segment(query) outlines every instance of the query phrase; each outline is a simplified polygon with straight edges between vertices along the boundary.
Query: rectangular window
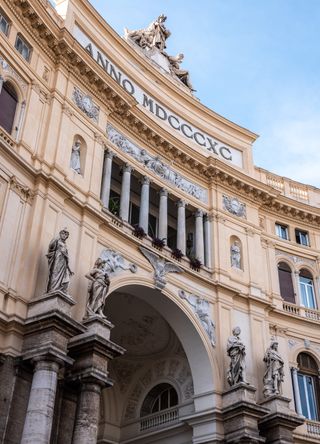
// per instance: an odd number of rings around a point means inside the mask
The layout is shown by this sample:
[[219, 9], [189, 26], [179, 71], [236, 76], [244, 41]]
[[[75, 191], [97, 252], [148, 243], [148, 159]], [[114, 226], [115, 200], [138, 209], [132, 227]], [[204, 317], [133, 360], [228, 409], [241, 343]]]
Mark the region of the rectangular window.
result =
[[309, 239], [308, 232], [302, 230], [296, 229], [295, 232], [296, 241], [297, 243], [305, 246], [309, 246]]
[[9, 28], [10, 26], [8, 18], [3, 14], [1, 10], [0, 11], [0, 31], [3, 33], [7, 36], [9, 32]]
[[17, 50], [22, 56], [26, 61], [30, 61], [31, 51], [32, 50], [30, 45], [26, 42], [20, 34], [18, 34], [16, 39], [15, 46], [15, 47]]
[[288, 226], [276, 223], [275, 228], [276, 226], [276, 234], [282, 239], [289, 240], [288, 230]]
[[299, 279], [300, 287], [301, 305], [307, 308], [316, 309], [315, 298], [313, 284], [313, 280], [306, 277], [300, 276]]

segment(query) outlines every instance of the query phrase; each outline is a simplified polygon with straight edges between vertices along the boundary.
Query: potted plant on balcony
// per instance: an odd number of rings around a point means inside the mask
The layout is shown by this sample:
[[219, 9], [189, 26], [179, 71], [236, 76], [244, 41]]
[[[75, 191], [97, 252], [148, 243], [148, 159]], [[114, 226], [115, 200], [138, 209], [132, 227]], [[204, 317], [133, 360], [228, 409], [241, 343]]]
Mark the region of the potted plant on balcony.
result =
[[165, 244], [165, 242], [166, 238], [161, 238], [163, 239], [156, 237], [154, 237], [152, 241], [153, 248], [154, 247], [158, 249], [158, 250], [162, 250], [164, 248]]
[[200, 271], [200, 269], [202, 265], [201, 261], [197, 258], [192, 256], [192, 257], [189, 258], [190, 262], [190, 267], [194, 270], [196, 271]]
[[183, 254], [181, 250], [177, 248], [173, 248], [171, 252], [172, 257], [180, 262], [182, 257], [183, 257]]
[[146, 232], [144, 231], [143, 227], [140, 226], [136, 224], [136, 225], [133, 226], [133, 232], [134, 236], [135, 236], [140, 239], [142, 239], [146, 236]]

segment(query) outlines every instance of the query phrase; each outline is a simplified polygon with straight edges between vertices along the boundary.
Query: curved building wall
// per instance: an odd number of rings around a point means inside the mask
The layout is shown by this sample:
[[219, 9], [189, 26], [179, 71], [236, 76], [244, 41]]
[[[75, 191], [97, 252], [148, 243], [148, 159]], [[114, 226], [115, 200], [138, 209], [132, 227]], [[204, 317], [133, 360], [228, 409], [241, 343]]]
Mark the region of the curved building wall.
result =
[[[0, 305], [1, 309], [0, 352], [0, 435], [4, 443], [31, 442], [37, 432], [42, 442], [74, 442], [131, 442], [233, 442], [234, 434], [244, 433], [247, 416], [245, 401], [250, 402], [256, 425], [250, 428], [251, 438], [271, 442], [271, 417], [278, 402], [286, 411], [288, 422], [278, 420], [279, 443], [284, 435], [291, 442], [317, 442], [320, 435], [319, 387], [314, 383], [315, 414], [306, 415], [301, 384], [313, 370], [303, 366], [298, 353], [310, 354], [319, 368], [320, 355], [319, 266], [320, 231], [319, 190], [254, 167], [251, 148], [257, 136], [203, 106], [185, 86], [160, 69], [137, 48], [118, 36], [86, 0], [59, 0], [55, 10], [48, 1], [3, 0], [0, 11], [8, 25], [0, 34], [0, 105], [9, 106], [3, 92], [10, 85], [17, 99], [11, 134], [0, 124]], [[123, 312], [110, 304], [111, 315], [122, 324], [126, 335], [105, 322], [98, 326], [87, 319], [88, 273], [99, 256], [109, 263], [111, 297], [122, 294]], [[46, 294], [48, 279], [48, 244], [66, 226], [70, 233], [67, 243], [71, 275], [68, 293]], [[156, 378], [167, 384], [172, 380], [181, 396], [179, 406], [166, 416], [142, 422], [137, 412]], [[285, 370], [281, 396], [272, 401], [264, 398], [265, 352], [273, 335], [277, 339]], [[241, 329], [241, 340], [246, 348], [245, 384], [230, 392], [227, 377], [230, 359], [226, 351], [227, 342], [237, 324]], [[47, 418], [36, 418], [36, 379], [42, 380]], [[174, 333], [160, 350], [161, 337], [153, 327], [158, 323]], [[136, 297], [148, 307], [144, 317], [132, 308]], [[144, 336], [153, 338], [147, 356], [142, 354]], [[86, 430], [80, 414], [87, 411], [90, 425]], [[290, 299], [285, 292], [291, 278], [293, 291]], [[163, 365], [163, 373], [150, 363], [153, 359]], [[143, 366], [150, 366], [152, 374], [141, 375]], [[108, 372], [115, 381], [112, 389], [104, 388], [111, 385]], [[133, 335], [138, 343], [123, 339]], [[108, 297], [104, 310], [108, 317]], [[116, 414], [106, 412], [114, 407]]]

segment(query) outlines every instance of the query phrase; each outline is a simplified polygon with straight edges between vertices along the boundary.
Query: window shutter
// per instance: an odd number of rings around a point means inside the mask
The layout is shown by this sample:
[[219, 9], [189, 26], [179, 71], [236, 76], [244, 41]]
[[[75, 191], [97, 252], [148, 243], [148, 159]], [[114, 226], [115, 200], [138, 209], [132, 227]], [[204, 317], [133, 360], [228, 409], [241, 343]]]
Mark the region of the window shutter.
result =
[[281, 297], [287, 302], [291, 303], [295, 303], [295, 298], [291, 272], [283, 270], [279, 268], [278, 271], [279, 275], [280, 291]]
[[0, 96], [0, 125], [11, 135], [15, 115], [17, 103], [17, 99], [13, 95], [8, 87], [4, 83]]

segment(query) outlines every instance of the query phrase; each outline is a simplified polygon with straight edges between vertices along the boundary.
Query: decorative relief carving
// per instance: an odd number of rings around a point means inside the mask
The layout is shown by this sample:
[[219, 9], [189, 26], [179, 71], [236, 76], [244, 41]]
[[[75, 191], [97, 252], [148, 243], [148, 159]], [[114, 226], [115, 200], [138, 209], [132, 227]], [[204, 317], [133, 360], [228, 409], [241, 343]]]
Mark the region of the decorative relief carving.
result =
[[25, 90], [27, 87], [27, 85], [16, 71], [1, 57], [0, 58], [0, 66], [3, 68], [1, 69], [3, 74], [13, 77], [17, 82], [22, 89]]
[[72, 94], [72, 99], [79, 109], [85, 113], [86, 115], [97, 123], [98, 123], [99, 113], [99, 107], [95, 104], [90, 96], [85, 94], [79, 89], [76, 87], [74, 87], [73, 96]]
[[194, 184], [176, 172], [162, 161], [158, 156], [152, 156], [143, 149], [141, 149], [127, 139], [111, 125], [108, 123], [107, 128], [108, 139], [124, 152], [132, 157], [147, 168], [154, 172], [157, 176], [175, 186], [190, 195], [203, 202], [207, 202], [207, 194], [205, 190], [197, 185]]
[[167, 273], [181, 273], [183, 270], [178, 266], [160, 257], [156, 254], [149, 250], [143, 247], [140, 247], [140, 250], [144, 256], [148, 259], [154, 269], [154, 279], [156, 288], [162, 289], [166, 286], [166, 281], [165, 277]]
[[[130, 392], [129, 395], [125, 413], [125, 419], [133, 419], [139, 416], [139, 410], [137, 406], [142, 404], [142, 398], [147, 394], [146, 392], [153, 386], [158, 385], [162, 378], [169, 378], [175, 381], [177, 386], [179, 386], [182, 394], [182, 402], [191, 398], [194, 394], [193, 382], [190, 368], [185, 354], [183, 358], [172, 358], [155, 362], [143, 372], [138, 380]], [[161, 376], [159, 375], [158, 368], [161, 367]], [[125, 370], [124, 374], [128, 374], [128, 370]], [[113, 361], [111, 365], [113, 367]]]
[[234, 215], [238, 216], [239, 217], [246, 218], [246, 205], [245, 203], [241, 203], [236, 197], [229, 197], [225, 195], [223, 195], [223, 209]]
[[210, 315], [210, 303], [206, 300], [195, 295], [191, 294], [187, 294], [184, 290], [180, 290], [179, 295], [182, 299], [186, 300], [190, 305], [195, 314], [197, 315], [201, 322], [211, 342], [212, 346], [215, 346], [216, 341], [215, 334], [215, 325]]
[[284, 256], [291, 260], [294, 264], [308, 264], [314, 267], [316, 265], [316, 261], [314, 260], [309, 259], [290, 254], [286, 252], [279, 250], [276, 249], [275, 251], [276, 255], [280, 256], [278, 255]]
[[100, 257], [105, 263], [104, 269], [109, 275], [115, 273], [120, 270], [129, 270], [133, 273], [137, 273], [137, 267], [135, 264], [131, 263], [127, 263], [121, 254], [111, 249], [104, 249], [101, 254]]
[[34, 194], [29, 187], [20, 183], [14, 175], [10, 179], [10, 189], [17, 193], [21, 199], [30, 204], [32, 203], [34, 196]]

